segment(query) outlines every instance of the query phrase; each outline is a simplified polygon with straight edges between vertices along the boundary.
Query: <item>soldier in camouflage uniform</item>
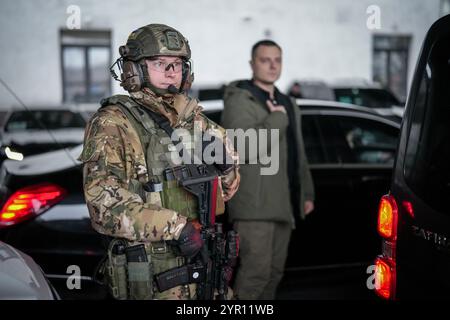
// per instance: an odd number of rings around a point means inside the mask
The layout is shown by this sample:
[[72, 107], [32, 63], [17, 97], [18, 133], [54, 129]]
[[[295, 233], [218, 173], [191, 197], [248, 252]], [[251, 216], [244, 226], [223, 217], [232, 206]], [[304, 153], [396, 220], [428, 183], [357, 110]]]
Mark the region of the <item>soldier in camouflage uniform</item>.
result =
[[[103, 235], [126, 240], [126, 245], [144, 244], [149, 259], [152, 273], [156, 274], [184, 264], [188, 258], [197, 254], [203, 244], [199, 231], [196, 199], [174, 181], [164, 181], [163, 170], [175, 165], [171, 154], [176, 149], [169, 136], [148, 114], [148, 110], [161, 116], [168, 121], [173, 129], [183, 129], [188, 136], [193, 134], [194, 124], [203, 131], [213, 128], [225, 146], [226, 153], [237, 161], [237, 157], [225, 136], [225, 131], [206, 117], [195, 99], [189, 98], [185, 93], [193, 79], [190, 61], [191, 52], [188, 42], [178, 31], [166, 25], [150, 24], [131, 33], [125, 46], [120, 46], [121, 85], [131, 94], [114, 96], [102, 101], [102, 106], [91, 119], [85, 131], [84, 148], [80, 158], [83, 163], [84, 193], [94, 229]], [[126, 269], [115, 269], [107, 264], [107, 281], [112, 295], [118, 299], [195, 299], [195, 284], [180, 285], [159, 293], [149, 282], [150, 293], [130, 294], [130, 286], [121, 282]], [[217, 201], [219, 213], [223, 213], [224, 202], [229, 200], [237, 190], [240, 179], [236, 162], [220, 178]], [[150, 181], [159, 181], [163, 184], [161, 190], [146, 191], [143, 186]], [[117, 256], [107, 260], [120, 265], [124, 258]], [[182, 139], [183, 147], [187, 150], [192, 150], [193, 146]], [[111, 247], [107, 255], [111, 258]]]

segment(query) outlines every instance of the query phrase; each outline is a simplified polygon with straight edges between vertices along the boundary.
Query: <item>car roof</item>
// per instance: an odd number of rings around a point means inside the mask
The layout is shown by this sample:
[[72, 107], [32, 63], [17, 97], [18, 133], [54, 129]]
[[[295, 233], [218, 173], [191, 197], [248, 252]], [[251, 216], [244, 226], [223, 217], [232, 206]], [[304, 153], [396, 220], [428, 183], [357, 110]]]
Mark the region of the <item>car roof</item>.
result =
[[[363, 112], [368, 113], [375, 115], [380, 115], [377, 111], [371, 108], [356, 105], [352, 104], [339, 102], [335, 101], [326, 100], [306, 99], [296, 99], [296, 103], [303, 109], [307, 108], [310, 109], [326, 109], [330, 110], [333, 109], [355, 111]], [[216, 111], [223, 110], [223, 100], [209, 100], [199, 102], [199, 105], [203, 107], [204, 111]]]
[[[382, 114], [375, 109], [347, 103], [327, 100], [305, 99], [296, 99], [296, 102], [304, 113], [311, 111], [329, 112], [342, 114], [345, 113], [349, 115], [350, 111], [354, 115], [362, 116], [362, 115], [377, 119], [388, 124], [398, 128], [400, 126], [401, 118], [386, 115]], [[205, 113], [223, 111], [223, 100], [209, 100], [199, 103], [203, 108]]]
[[199, 105], [203, 108], [203, 111], [216, 111], [223, 110], [224, 106], [223, 104], [223, 100], [219, 99], [215, 99], [217, 100], [213, 100], [199, 101]]
[[327, 100], [305, 99], [296, 99], [296, 103], [303, 109], [308, 108], [316, 108], [335, 109], [342, 110], [344, 109], [350, 111], [356, 111], [370, 113], [376, 115], [381, 115], [377, 111], [371, 108], [366, 107], [352, 104], [334, 101]]

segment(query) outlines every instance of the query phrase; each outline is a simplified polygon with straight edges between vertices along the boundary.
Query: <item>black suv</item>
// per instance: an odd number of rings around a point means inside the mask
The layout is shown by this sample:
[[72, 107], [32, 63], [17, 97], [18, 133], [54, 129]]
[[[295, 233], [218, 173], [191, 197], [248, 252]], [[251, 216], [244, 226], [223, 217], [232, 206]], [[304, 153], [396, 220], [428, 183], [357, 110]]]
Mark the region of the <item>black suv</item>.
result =
[[446, 15], [433, 24], [427, 33], [417, 65], [407, 101], [395, 163], [390, 193], [382, 197], [379, 208], [378, 231], [382, 238], [382, 253], [376, 260], [375, 286], [377, 294], [387, 299], [430, 298], [450, 298], [450, 89], [450, 15]]

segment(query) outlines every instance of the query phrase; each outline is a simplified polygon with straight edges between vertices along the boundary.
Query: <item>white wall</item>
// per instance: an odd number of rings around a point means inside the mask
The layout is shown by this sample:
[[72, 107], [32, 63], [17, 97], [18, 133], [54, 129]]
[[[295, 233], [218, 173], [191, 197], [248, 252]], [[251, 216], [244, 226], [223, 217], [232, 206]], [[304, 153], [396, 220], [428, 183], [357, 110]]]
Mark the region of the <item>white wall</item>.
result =
[[[196, 85], [213, 85], [251, 76], [248, 62], [252, 44], [268, 35], [282, 46], [284, 53], [284, 70], [278, 85], [283, 91], [294, 78], [319, 78], [327, 80], [344, 77], [360, 77], [371, 79], [372, 33], [413, 35], [408, 74], [410, 80], [426, 29], [439, 17], [439, 0], [358, 0], [317, 0], [313, 1], [299, 0], [225, 0], [173, 0], [169, 1], [143, 0], [126, 1], [122, 0], [99, 1], [83, 0], [0, 0], [0, 45], [1, 59], [0, 78], [5, 81], [26, 105], [41, 104], [59, 104], [62, 99], [62, 88], [59, 40], [59, 30], [66, 27], [67, 14], [66, 10], [69, 5], [78, 5], [81, 10], [81, 29], [112, 29], [113, 57], [117, 57], [117, 46], [124, 44], [129, 33], [140, 26], [150, 23], [165, 23], [178, 29], [189, 39], [193, 53]], [[366, 27], [367, 7], [374, 4], [381, 8], [381, 29], [373, 31]], [[0, 83], [0, 109], [19, 104]], [[113, 92], [123, 92], [116, 84]]]

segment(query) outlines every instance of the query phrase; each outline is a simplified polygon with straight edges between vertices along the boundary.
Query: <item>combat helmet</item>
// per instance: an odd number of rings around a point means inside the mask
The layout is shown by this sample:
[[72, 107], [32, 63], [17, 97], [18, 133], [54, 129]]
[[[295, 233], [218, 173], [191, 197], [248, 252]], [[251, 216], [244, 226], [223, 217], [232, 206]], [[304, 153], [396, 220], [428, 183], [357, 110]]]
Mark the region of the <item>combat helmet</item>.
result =
[[[124, 89], [130, 92], [140, 91], [143, 87], [147, 87], [159, 95], [174, 94], [172, 90], [156, 88], [151, 84], [145, 61], [145, 59], [160, 56], [172, 56], [181, 57], [183, 61], [182, 78], [182, 82], [178, 92], [182, 92], [190, 87], [193, 81], [193, 77], [191, 60], [191, 52], [189, 44], [186, 38], [177, 30], [169, 26], [162, 24], [149, 24], [134, 31], [130, 34], [125, 45], [119, 47], [120, 58], [116, 62], [119, 66], [121, 73], [120, 79], [121, 85]], [[111, 72], [117, 81], [118, 79], [113, 70], [114, 64], [111, 68]]]

